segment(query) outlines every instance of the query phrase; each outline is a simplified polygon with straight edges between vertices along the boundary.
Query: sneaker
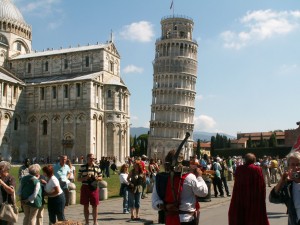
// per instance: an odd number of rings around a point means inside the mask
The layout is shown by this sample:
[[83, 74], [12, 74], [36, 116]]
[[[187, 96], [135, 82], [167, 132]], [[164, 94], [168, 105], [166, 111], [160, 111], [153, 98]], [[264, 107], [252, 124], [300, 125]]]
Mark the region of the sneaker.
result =
[[232, 196], [230, 195], [232, 194], [227, 194], [228, 197]]
[[129, 214], [129, 211], [124, 211], [123, 214]]

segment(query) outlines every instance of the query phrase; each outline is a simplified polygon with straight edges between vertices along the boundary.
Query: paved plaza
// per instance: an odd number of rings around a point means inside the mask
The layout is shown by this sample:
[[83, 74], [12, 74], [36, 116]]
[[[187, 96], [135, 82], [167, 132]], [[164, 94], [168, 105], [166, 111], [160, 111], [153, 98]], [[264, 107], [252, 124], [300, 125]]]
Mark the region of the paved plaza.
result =
[[[123, 214], [122, 203], [122, 198], [115, 198], [101, 201], [98, 209], [98, 224], [101, 225], [141, 224], [158, 224], [157, 220], [158, 216], [157, 211], [153, 210], [151, 206], [151, 194], [148, 194], [147, 198], [141, 200], [141, 204], [140, 215], [141, 221], [130, 221], [130, 214]], [[78, 205], [72, 205], [67, 207], [65, 211], [65, 215], [68, 220], [73, 220], [83, 222], [84, 220], [83, 209], [82, 205], [76, 204]], [[230, 197], [222, 197], [216, 198], [212, 197], [210, 202], [201, 202], [201, 209], [207, 208], [217, 204], [221, 204], [225, 202], [230, 201]], [[44, 215], [44, 224], [48, 225], [49, 223], [47, 210], [45, 210]], [[19, 216], [19, 222], [15, 224], [21, 225], [23, 221], [24, 215], [22, 212]], [[232, 190], [233, 182], [228, 182], [228, 185], [231, 191]], [[90, 214], [90, 224], [92, 224], [92, 217]], [[212, 194], [213, 192], [213, 186], [212, 188]], [[91, 213], [91, 206], [90, 211]]]

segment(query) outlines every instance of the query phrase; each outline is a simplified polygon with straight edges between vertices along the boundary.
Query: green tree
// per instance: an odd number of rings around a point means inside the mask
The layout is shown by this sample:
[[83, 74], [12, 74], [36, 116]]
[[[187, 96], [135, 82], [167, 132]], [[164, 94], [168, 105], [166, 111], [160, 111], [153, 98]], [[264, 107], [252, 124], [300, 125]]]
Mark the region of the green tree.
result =
[[217, 133], [216, 136], [216, 143], [215, 148], [217, 148], [215, 149], [222, 148], [222, 139], [221, 135]]
[[251, 140], [251, 135], [249, 135], [249, 137], [247, 141], [247, 148], [252, 148], [253, 147], [252, 138]]
[[229, 138], [228, 140], [227, 147], [230, 148], [231, 148], [231, 139]]
[[148, 139], [148, 134], [144, 134], [140, 135], [137, 139], [139, 152], [139, 156], [143, 155], [143, 154], [147, 155]]
[[260, 140], [259, 147], [265, 147], [265, 143], [263, 138], [263, 134], [261, 132]]
[[269, 147], [277, 147], [277, 140], [275, 132], [274, 131], [270, 137], [269, 142]]
[[222, 136], [222, 144], [221, 148], [227, 148], [228, 146], [228, 140], [227, 136], [223, 135]]
[[264, 147], [269, 147], [269, 141], [266, 139], [264, 139]]
[[216, 147], [216, 138], [217, 137], [213, 136], [211, 138], [211, 155], [215, 155], [213, 154]]

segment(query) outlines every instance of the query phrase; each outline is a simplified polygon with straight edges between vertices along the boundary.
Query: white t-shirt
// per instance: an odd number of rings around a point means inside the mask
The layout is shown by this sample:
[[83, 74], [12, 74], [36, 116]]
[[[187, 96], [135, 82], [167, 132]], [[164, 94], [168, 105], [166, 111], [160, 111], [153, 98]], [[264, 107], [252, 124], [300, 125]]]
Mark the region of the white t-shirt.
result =
[[46, 192], [50, 194], [54, 192], [54, 188], [57, 187], [59, 188], [59, 193], [57, 195], [53, 196], [50, 197], [55, 197], [61, 194], [62, 192], [63, 194], [63, 192], [60, 186], [58, 179], [53, 175], [48, 181], [46, 185], [45, 184], [45, 189], [44, 189]]
[[[208, 193], [208, 189], [206, 184], [202, 177], [197, 177], [193, 174], [191, 173], [186, 176], [186, 177], [183, 184], [180, 199], [180, 203], [179, 210], [184, 211], [192, 212], [196, 210], [195, 207], [196, 199], [195, 195], [201, 197], [205, 197]], [[154, 185], [152, 196], [152, 208], [156, 210], [158, 210], [157, 205], [159, 204], [163, 204], [163, 201], [160, 199], [156, 190], [156, 186]], [[188, 222], [192, 221], [194, 217], [192, 215], [188, 214], [180, 214], [180, 222]]]
[[127, 180], [128, 174], [126, 173], [121, 173], [119, 176], [120, 183], [122, 184], [123, 183], [128, 185], [129, 183]]

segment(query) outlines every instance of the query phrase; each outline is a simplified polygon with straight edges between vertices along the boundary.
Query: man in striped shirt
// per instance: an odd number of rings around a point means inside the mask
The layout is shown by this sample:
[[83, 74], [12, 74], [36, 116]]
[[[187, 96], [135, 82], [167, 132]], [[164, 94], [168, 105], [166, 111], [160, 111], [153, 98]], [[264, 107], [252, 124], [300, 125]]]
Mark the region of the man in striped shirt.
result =
[[101, 171], [99, 167], [95, 162], [94, 154], [90, 152], [87, 156], [87, 163], [81, 166], [78, 172], [78, 182], [82, 182], [80, 198], [80, 202], [84, 207], [84, 213], [86, 224], [89, 224], [89, 205], [91, 205], [93, 210], [92, 213], [94, 224], [95, 225], [97, 225], [97, 208], [99, 204], [99, 198], [98, 181], [102, 181], [102, 175]]

